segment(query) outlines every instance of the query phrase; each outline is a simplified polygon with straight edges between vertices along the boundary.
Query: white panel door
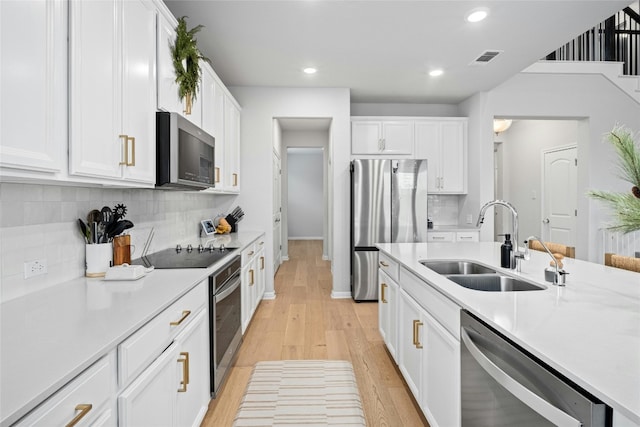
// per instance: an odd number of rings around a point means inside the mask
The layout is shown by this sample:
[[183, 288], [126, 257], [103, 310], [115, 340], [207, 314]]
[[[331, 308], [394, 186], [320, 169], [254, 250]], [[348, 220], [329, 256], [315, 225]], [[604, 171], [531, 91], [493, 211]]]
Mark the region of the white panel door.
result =
[[225, 158], [224, 119], [224, 91], [214, 72], [210, 66], [206, 63], [202, 65], [202, 89], [201, 93], [202, 113], [202, 128], [208, 133], [212, 135], [215, 139], [215, 185], [216, 189], [224, 189]]
[[385, 273], [380, 269], [378, 273], [379, 289], [379, 329], [387, 348], [394, 359], [397, 363], [397, 353], [398, 333], [397, 328], [398, 318], [397, 320], [398, 311], [397, 307], [398, 285]]
[[0, 102], [0, 165], [13, 168], [54, 172], [62, 170], [63, 158], [66, 153], [67, 143], [67, 3], [61, 0], [35, 1], [0, 1], [0, 91], [2, 95]]
[[422, 382], [424, 362], [424, 346], [426, 346], [425, 340], [423, 316], [422, 315], [423, 310], [416, 304], [412, 298], [400, 290], [399, 293], [399, 320], [398, 329], [399, 333], [398, 340], [398, 365], [409, 388], [418, 402], [422, 401]]
[[401, 154], [409, 155], [413, 153], [414, 139], [414, 126], [413, 121], [385, 121], [382, 124], [383, 145], [382, 143], [383, 153], [392, 155]]
[[440, 126], [438, 122], [423, 121], [415, 123], [415, 157], [418, 159], [427, 159], [427, 174], [428, 180], [427, 185], [427, 189], [429, 193], [439, 192], [441, 159], [440, 148]]
[[440, 185], [440, 191], [450, 193], [459, 193], [465, 191], [466, 173], [465, 132], [466, 122], [452, 121], [450, 122], [442, 122], [440, 126], [441, 138], [441, 169], [440, 174], [441, 178]]
[[543, 179], [544, 185], [543, 228], [543, 240], [554, 242], [571, 246], [575, 246], [576, 238], [577, 200], [577, 146], [544, 153], [544, 175]]
[[225, 97], [224, 103], [225, 107], [224, 124], [225, 160], [224, 166], [226, 170], [224, 178], [225, 190], [233, 192], [240, 192], [240, 112], [238, 108], [229, 97]]
[[174, 43], [176, 35], [175, 30], [177, 23], [172, 17], [171, 19], [159, 13], [158, 18], [157, 53], [157, 108], [164, 111], [175, 112], [182, 114], [184, 109], [179, 97], [179, 87], [175, 80], [176, 77], [171, 52], [171, 47]]
[[381, 151], [382, 124], [378, 121], [355, 121], [351, 123], [351, 154], [377, 154]]
[[123, 143], [119, 135], [122, 124], [121, 90], [122, 91], [120, 19], [119, 15], [120, 9], [117, 1], [101, 1], [89, 2], [76, 0], [70, 2], [70, 71], [70, 172], [74, 174], [103, 177], [120, 178], [122, 173], [120, 164]]
[[155, 171], [156, 125], [155, 116], [156, 94], [155, 69], [156, 59], [156, 10], [151, 2], [140, 0], [127, 0], [122, 3], [123, 11], [122, 27], [123, 41], [122, 65], [123, 77], [122, 105], [123, 119], [122, 133], [134, 139], [125, 144], [124, 149], [129, 151], [124, 157], [129, 160], [129, 166], [124, 166], [124, 179], [155, 184]]

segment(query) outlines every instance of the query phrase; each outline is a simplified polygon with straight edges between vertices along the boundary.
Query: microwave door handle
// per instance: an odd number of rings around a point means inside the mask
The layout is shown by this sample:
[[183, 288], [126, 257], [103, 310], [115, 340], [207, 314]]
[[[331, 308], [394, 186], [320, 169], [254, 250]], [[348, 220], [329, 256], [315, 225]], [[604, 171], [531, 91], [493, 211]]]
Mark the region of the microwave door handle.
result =
[[549, 403], [525, 387], [502, 370], [496, 365], [486, 356], [482, 352], [473, 342], [465, 328], [461, 328], [461, 339], [471, 355], [480, 366], [498, 383], [524, 404], [543, 417], [552, 423], [558, 426], [569, 427], [581, 427], [582, 423]]

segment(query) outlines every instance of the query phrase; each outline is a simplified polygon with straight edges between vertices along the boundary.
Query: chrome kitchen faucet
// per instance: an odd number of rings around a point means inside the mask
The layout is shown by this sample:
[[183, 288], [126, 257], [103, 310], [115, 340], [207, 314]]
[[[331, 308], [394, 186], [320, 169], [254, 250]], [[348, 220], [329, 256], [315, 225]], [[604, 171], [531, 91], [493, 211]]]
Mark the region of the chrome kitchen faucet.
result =
[[491, 206], [497, 205], [505, 207], [511, 211], [512, 215], [512, 235], [515, 246], [511, 251], [510, 268], [515, 269], [520, 273], [521, 269], [520, 260], [524, 258], [525, 253], [520, 251], [518, 243], [519, 242], [518, 235], [518, 214], [514, 206], [509, 202], [501, 200], [494, 200], [488, 202], [482, 206], [479, 215], [476, 225], [479, 228], [483, 223], [486, 210]]

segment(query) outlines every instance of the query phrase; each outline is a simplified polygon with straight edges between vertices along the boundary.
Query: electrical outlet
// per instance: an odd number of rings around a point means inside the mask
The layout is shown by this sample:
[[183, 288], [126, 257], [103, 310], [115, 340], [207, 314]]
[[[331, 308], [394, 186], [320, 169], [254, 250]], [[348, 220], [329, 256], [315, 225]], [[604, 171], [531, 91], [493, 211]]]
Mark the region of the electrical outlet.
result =
[[40, 260], [29, 261], [24, 263], [24, 278], [27, 279], [36, 276], [43, 275], [47, 273], [47, 259], [38, 259]]

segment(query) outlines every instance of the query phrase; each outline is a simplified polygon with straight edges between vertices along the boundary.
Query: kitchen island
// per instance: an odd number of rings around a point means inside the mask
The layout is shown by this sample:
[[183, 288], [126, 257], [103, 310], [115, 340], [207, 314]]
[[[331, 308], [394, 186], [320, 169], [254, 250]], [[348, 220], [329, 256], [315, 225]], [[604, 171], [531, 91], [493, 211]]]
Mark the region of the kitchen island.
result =
[[[613, 408], [615, 416], [640, 426], [640, 274], [573, 259], [564, 258], [565, 270], [569, 273], [565, 287], [558, 287], [544, 281], [544, 269], [549, 266], [550, 257], [545, 253], [532, 251], [530, 260], [522, 261], [521, 273], [500, 268], [500, 244], [491, 242], [476, 243], [421, 243], [377, 244], [381, 251], [424, 282], [461, 308], [468, 310], [557, 371]], [[425, 259], [434, 260], [451, 259], [477, 261], [494, 267], [497, 271], [515, 275], [545, 285], [545, 290], [516, 292], [484, 292], [464, 288], [419, 263]]]
[[[229, 260], [224, 258], [207, 268], [190, 268], [155, 270], [135, 281], [106, 281], [96, 278], [79, 278], [0, 304], [0, 426], [5, 427], [11, 425], [37, 406], [43, 407], [52, 406], [49, 402], [57, 397], [54, 393], [91, 367], [106, 360], [109, 383], [116, 375], [115, 361], [107, 359], [115, 353], [119, 345], [169, 308], [177, 301], [193, 294], [196, 286], [204, 291], [198, 291], [195, 304], [207, 307], [206, 289], [209, 276]], [[247, 231], [219, 236], [213, 245], [217, 248], [221, 242], [228, 248], [238, 248], [228, 253], [239, 256], [242, 250], [260, 237], [264, 233]], [[109, 402], [107, 406], [115, 405], [115, 394], [125, 385], [121, 379], [117, 385], [114, 379], [106, 392]], [[108, 421], [101, 425], [117, 425], [113, 412]], [[68, 420], [75, 415], [71, 409]]]

